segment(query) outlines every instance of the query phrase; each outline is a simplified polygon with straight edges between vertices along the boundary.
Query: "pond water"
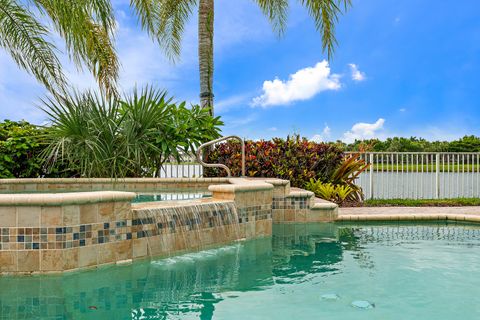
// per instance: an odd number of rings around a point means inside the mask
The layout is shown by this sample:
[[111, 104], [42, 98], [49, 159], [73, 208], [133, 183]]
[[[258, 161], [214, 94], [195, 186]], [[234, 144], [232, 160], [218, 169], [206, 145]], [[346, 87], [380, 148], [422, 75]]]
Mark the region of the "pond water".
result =
[[0, 319], [7, 319], [434, 319], [480, 319], [480, 227], [474, 226], [440, 223], [420, 225], [400, 224], [352, 225], [340, 224], [274, 225], [273, 237], [237, 243], [225, 247], [158, 260], [142, 261], [125, 266], [116, 266], [58, 276], [10, 277], [0, 278]]

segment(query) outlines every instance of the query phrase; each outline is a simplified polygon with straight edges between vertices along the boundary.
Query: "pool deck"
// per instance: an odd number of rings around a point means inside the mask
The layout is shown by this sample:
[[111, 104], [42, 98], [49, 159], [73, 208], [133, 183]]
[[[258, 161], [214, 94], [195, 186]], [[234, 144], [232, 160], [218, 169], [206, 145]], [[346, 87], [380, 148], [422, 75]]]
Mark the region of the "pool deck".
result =
[[365, 207], [339, 208], [339, 213], [337, 221], [405, 221], [428, 220], [447, 220], [471, 222], [475, 222], [480, 223], [480, 206], [466, 206], [462, 207]]

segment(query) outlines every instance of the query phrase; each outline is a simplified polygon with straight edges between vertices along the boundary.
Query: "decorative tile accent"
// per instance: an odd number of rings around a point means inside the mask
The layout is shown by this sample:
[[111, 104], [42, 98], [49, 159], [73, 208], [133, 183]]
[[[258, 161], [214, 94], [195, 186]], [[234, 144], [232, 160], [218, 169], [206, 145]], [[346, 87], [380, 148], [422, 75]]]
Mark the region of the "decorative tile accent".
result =
[[[54, 250], [81, 247], [135, 239], [145, 238], [182, 231], [188, 231], [233, 225], [236, 218], [241, 225], [253, 221], [272, 219], [272, 208], [268, 205], [260, 205], [241, 208], [237, 210], [233, 203], [214, 204], [215, 206], [208, 205], [186, 206], [176, 214], [172, 212], [172, 208], [166, 208], [135, 210], [134, 219], [59, 227], [19, 228], [15, 227], [5, 228], [0, 228], [0, 250], [4, 251], [15, 250]], [[150, 211], [151, 216], [145, 216]]]
[[310, 204], [311, 198], [309, 197], [273, 197], [272, 209], [306, 209], [310, 208]]
[[87, 246], [95, 244], [112, 242], [131, 239], [131, 232], [127, 227], [131, 222], [124, 220], [108, 223], [100, 223], [63, 227], [39, 228], [0, 228], [0, 250], [47, 250], [62, 249]]

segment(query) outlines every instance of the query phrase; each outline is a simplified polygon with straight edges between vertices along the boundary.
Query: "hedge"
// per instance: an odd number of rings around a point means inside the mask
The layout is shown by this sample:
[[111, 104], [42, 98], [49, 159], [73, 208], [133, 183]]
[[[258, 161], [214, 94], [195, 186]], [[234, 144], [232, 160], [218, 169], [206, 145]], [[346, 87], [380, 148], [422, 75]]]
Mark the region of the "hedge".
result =
[[[246, 175], [249, 177], [261, 177], [278, 178], [290, 180], [293, 187], [304, 187], [307, 182], [312, 178], [327, 182], [332, 173], [341, 163], [343, 156], [342, 151], [335, 146], [326, 144], [313, 142], [296, 135], [287, 137], [287, 139], [277, 138], [270, 140], [250, 141], [246, 141]], [[224, 164], [231, 169], [233, 176], [241, 176], [241, 146], [239, 142], [233, 141], [228, 141], [217, 145], [207, 153], [205, 160], [209, 163], [220, 163]], [[226, 176], [225, 170], [214, 168], [205, 168], [204, 175], [208, 177]]]

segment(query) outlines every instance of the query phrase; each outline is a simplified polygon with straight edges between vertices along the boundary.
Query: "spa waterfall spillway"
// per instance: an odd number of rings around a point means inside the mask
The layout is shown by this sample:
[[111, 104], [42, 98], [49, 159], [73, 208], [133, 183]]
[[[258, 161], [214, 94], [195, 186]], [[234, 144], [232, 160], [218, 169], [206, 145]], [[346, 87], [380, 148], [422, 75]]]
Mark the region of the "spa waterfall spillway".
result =
[[[0, 271], [1, 275], [63, 272], [116, 263], [125, 263], [137, 259], [172, 256], [181, 253], [206, 249], [240, 240], [271, 236], [273, 223], [326, 222], [335, 220], [337, 216], [337, 205], [317, 200], [311, 192], [290, 187], [289, 181], [274, 179], [255, 179], [235, 178], [133, 179], [0, 179]], [[157, 194], [162, 192], [187, 195], [187, 200], [156, 201], [155, 197], [149, 202], [133, 202], [142, 194]], [[185, 199], [184, 195], [173, 199]]]

